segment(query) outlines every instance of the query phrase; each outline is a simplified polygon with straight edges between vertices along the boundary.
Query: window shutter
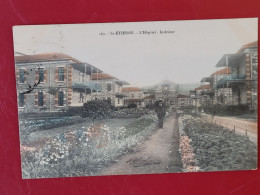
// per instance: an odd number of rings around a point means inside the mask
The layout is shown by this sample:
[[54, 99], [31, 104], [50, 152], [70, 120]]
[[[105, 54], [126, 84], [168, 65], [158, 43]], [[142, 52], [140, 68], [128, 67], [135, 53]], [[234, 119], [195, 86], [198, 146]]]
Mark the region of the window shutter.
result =
[[27, 68], [25, 68], [24, 71], [24, 82], [26, 82], [28, 73], [27, 70]]
[[38, 83], [39, 77], [39, 70], [37, 68], [35, 71], [35, 83]]
[[24, 107], [26, 107], [26, 102], [27, 98], [26, 100], [27, 95], [25, 93], [24, 95]]
[[35, 92], [35, 106], [38, 107], [38, 92]]
[[64, 67], [64, 82], [68, 81], [67, 80], [67, 67]]
[[19, 69], [17, 67], [16, 72], [16, 81], [19, 83], [20, 78], [19, 73]]
[[44, 72], [44, 83], [47, 83], [47, 69], [45, 69]]
[[55, 82], [58, 82], [58, 67], [55, 68], [55, 73], [54, 78], [55, 76]]
[[58, 105], [58, 92], [56, 92], [55, 97], [55, 107], [59, 106]]
[[43, 93], [43, 105], [46, 105], [47, 99], [46, 93], [44, 91]]

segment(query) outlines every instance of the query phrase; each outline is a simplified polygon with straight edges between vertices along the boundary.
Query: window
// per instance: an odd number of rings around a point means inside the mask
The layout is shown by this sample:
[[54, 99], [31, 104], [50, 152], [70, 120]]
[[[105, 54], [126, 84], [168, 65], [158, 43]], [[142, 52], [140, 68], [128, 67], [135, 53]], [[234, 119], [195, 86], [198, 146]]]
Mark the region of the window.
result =
[[39, 70], [39, 80], [40, 82], [44, 82], [44, 70], [45, 69], [41, 68]]
[[38, 106], [43, 106], [43, 92], [38, 92]]
[[19, 107], [24, 107], [24, 94], [23, 93], [19, 93]]
[[58, 73], [59, 81], [64, 81], [64, 67], [59, 67], [58, 69]]
[[112, 86], [111, 83], [107, 83], [107, 91], [111, 91], [112, 90]]
[[132, 98], [134, 98], [134, 93], [131, 94]]
[[20, 78], [19, 82], [21, 83], [24, 83], [25, 79], [25, 71], [22, 69], [20, 69], [19, 72], [19, 80]]
[[118, 97], [118, 104], [120, 104], [120, 99]]
[[63, 91], [59, 91], [58, 94], [58, 106], [63, 106], [64, 104], [64, 100], [63, 102], [64, 96], [64, 95]]
[[111, 103], [111, 98], [109, 96], [107, 99], [108, 104], [110, 104], [111, 106], [112, 101]]

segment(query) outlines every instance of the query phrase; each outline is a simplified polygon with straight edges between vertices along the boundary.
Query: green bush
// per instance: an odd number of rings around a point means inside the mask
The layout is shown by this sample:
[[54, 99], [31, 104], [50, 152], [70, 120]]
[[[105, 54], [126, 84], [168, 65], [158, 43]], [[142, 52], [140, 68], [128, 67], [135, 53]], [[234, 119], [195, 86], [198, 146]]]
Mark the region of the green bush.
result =
[[82, 107], [69, 107], [66, 111], [66, 115], [69, 116], [73, 116], [80, 115], [82, 110]]
[[86, 117], [97, 118], [108, 117], [113, 112], [114, 108], [114, 107], [110, 105], [108, 101], [100, 100], [93, 100], [86, 103], [84, 103], [81, 112], [81, 116], [85, 118]]
[[130, 105], [129, 103], [128, 108], [137, 108], [137, 105], [133, 103], [131, 104]]

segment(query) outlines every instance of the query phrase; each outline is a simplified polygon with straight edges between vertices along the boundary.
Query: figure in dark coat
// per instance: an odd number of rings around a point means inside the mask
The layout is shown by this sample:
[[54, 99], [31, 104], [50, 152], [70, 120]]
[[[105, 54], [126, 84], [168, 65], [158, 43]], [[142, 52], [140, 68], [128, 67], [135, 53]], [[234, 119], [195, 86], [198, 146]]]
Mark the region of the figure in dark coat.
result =
[[162, 100], [159, 100], [155, 102], [155, 111], [157, 114], [157, 115], [159, 122], [159, 128], [163, 128], [163, 121], [166, 114], [166, 110], [165, 105]]

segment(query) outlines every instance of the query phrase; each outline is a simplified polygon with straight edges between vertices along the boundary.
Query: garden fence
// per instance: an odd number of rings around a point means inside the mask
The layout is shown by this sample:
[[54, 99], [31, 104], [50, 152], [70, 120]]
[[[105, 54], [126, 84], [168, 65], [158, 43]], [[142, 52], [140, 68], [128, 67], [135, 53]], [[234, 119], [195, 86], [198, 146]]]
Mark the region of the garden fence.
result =
[[258, 130], [257, 126], [257, 122], [253, 122], [236, 119], [231, 118], [219, 117], [217, 116], [213, 117], [206, 115], [202, 117], [204, 121], [215, 125], [216, 126], [221, 126], [227, 130], [231, 130], [235, 132], [234, 133], [246, 136], [252, 141], [255, 143], [257, 143], [257, 130]]

